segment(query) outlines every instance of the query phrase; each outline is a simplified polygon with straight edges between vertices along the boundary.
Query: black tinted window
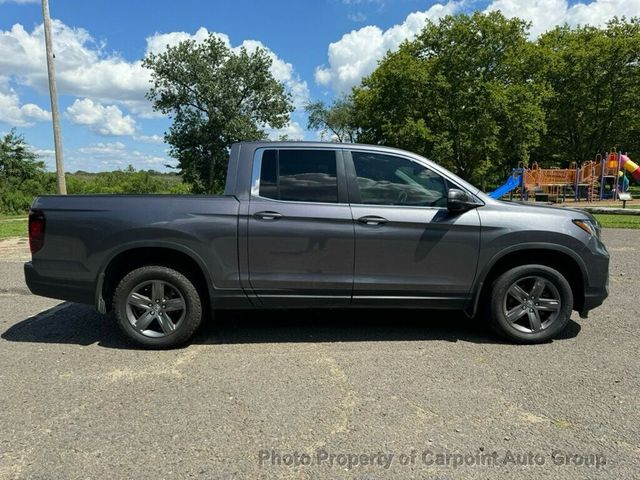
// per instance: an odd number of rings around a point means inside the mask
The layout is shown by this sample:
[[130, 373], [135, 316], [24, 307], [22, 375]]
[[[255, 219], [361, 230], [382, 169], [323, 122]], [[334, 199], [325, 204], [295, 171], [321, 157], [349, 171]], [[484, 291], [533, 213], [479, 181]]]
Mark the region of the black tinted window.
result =
[[395, 156], [362, 152], [351, 152], [356, 172], [361, 204], [390, 205], [429, 206], [445, 207], [447, 203], [447, 187], [446, 180], [438, 174], [415, 162]]
[[266, 150], [263, 154], [261, 167], [260, 188], [259, 196], [281, 200], [336, 203], [338, 199], [337, 190], [336, 156], [334, 151], [322, 150]]
[[269, 198], [277, 198], [278, 193], [277, 184], [277, 150], [267, 150], [263, 152], [261, 167], [260, 190], [260, 195]]

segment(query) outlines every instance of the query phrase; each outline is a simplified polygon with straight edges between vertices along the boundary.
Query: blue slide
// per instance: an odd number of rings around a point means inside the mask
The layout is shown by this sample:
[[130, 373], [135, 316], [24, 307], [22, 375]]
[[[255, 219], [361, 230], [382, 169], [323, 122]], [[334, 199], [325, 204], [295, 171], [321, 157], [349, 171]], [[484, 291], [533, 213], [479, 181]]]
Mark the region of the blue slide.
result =
[[522, 175], [515, 176], [511, 175], [505, 183], [502, 186], [491, 192], [487, 194], [494, 199], [498, 199], [505, 195], [519, 186], [520, 186], [521, 180]]

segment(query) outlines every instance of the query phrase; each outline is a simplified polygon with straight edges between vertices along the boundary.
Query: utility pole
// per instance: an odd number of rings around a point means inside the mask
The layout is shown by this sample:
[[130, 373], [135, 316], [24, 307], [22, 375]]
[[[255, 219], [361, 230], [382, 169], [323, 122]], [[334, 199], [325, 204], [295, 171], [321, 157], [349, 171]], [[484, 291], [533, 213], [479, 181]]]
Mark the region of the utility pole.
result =
[[46, 52], [49, 84], [54, 141], [56, 165], [57, 185], [59, 194], [67, 194], [66, 186], [63, 157], [58, 104], [55, 76], [54, 54], [52, 48], [51, 20], [49, 14], [49, 7], [48, 0], [42, 0], [43, 21], [44, 27]]

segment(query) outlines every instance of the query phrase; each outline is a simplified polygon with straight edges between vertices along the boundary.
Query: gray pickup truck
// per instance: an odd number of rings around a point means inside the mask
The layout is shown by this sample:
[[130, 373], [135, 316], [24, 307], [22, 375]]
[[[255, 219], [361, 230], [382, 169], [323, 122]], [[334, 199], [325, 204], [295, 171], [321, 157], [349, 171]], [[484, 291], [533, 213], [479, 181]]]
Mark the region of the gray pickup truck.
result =
[[33, 294], [94, 305], [102, 313], [112, 313], [127, 337], [148, 348], [168, 348], [187, 342], [204, 318], [219, 309], [338, 308], [342, 307], [456, 309], [476, 318], [484, 317], [496, 332], [516, 342], [535, 343], [549, 340], [564, 330], [573, 309], [583, 317], [607, 298], [609, 254], [600, 239], [600, 226], [592, 216], [575, 210], [496, 201], [433, 162], [407, 151], [367, 145], [303, 142], [246, 142], [232, 146], [224, 196], [107, 195], [41, 196], [34, 201], [29, 220], [32, 261], [25, 264], [26, 281]]

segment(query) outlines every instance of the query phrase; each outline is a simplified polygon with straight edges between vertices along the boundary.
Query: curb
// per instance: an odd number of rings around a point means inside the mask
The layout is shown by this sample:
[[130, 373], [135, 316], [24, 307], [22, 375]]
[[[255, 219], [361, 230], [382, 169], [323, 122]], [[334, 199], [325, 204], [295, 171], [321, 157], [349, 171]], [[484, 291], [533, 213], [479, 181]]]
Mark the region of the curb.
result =
[[617, 208], [603, 207], [573, 207], [573, 208], [586, 211], [590, 213], [603, 214], [629, 215], [640, 215], [640, 209]]

